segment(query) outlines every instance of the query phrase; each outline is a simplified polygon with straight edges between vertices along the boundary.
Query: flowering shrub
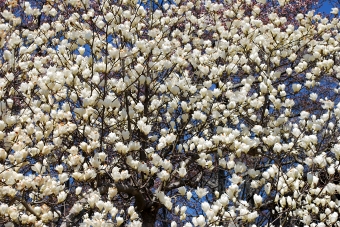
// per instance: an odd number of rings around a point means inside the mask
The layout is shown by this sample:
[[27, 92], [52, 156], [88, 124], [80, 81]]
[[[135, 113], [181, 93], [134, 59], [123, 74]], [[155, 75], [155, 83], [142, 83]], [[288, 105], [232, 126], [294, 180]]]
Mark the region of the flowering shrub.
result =
[[[290, 226], [303, 224], [309, 226], [339, 226], [340, 156], [339, 130], [340, 108], [338, 90], [340, 71], [339, 59], [340, 23], [337, 17], [324, 18], [311, 12], [296, 15], [295, 25], [290, 25], [286, 18], [272, 12], [266, 19], [260, 13], [265, 1], [229, 1], [224, 4], [208, 1], [176, 1], [172, 4], [131, 0], [115, 1], [72, 0], [68, 1], [48, 0], [40, 6], [26, 2], [19, 6], [16, 1], [0, 13], [0, 139], [0, 222], [6, 226], [152, 226], [163, 223], [173, 226]], [[281, 0], [274, 4], [283, 6], [288, 3]], [[337, 16], [338, 10], [333, 8], [332, 13]]]

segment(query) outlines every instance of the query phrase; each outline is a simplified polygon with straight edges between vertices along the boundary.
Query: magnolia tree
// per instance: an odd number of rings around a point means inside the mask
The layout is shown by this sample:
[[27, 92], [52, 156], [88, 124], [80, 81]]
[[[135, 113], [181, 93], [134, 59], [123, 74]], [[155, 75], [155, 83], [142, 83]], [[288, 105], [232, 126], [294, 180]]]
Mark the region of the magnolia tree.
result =
[[19, 6], [15, 0], [2, 11], [0, 22], [0, 174], [0, 222], [6, 226], [187, 226], [277, 226], [282, 225], [339, 226], [340, 156], [339, 130], [340, 108], [338, 90], [340, 74], [339, 20], [335, 17], [323, 18], [312, 13], [295, 15], [295, 25], [290, 25], [286, 18], [273, 13], [264, 20], [261, 11], [265, 1], [229, 1], [224, 3], [176, 0], [172, 5], [164, 2], [112, 1], [47, 0], [39, 6], [26, 2]]

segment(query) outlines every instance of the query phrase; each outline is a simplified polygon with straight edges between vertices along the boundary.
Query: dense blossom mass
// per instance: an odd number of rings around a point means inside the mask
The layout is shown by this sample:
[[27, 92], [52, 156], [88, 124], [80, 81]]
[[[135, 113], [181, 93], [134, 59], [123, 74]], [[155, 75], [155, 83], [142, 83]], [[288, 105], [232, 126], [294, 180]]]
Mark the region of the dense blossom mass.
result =
[[[262, 14], [267, 1], [231, 0], [221, 3], [213, 1], [179, 0], [169, 3], [157, 1], [115, 0], [48, 0], [35, 2], [6, 1], [8, 5], [0, 13], [0, 221], [4, 226], [172, 226], [319, 226], [339, 226], [340, 198], [340, 106], [339, 102], [340, 56], [340, 24], [337, 8], [332, 9], [332, 16], [325, 18], [312, 12], [296, 14], [293, 22], [275, 13]], [[288, 1], [280, 0], [274, 3], [277, 12], [287, 6]]]

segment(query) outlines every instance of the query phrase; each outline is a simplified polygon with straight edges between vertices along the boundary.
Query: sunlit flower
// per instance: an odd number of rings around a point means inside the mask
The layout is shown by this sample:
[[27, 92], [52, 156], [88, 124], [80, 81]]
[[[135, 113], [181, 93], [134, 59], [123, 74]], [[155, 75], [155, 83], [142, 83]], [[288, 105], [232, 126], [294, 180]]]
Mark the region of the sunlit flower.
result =
[[60, 192], [57, 198], [58, 199], [58, 203], [60, 203], [64, 201], [65, 201], [66, 197], [67, 197], [67, 193], [65, 191], [61, 191], [63, 192]]
[[156, 175], [163, 181], [167, 181], [169, 179], [170, 175], [167, 171], [163, 170], [161, 172]]
[[208, 192], [206, 188], [200, 188], [198, 187], [195, 191], [197, 196], [200, 198], [201, 198], [206, 195], [208, 194]]
[[332, 8], [331, 14], [337, 15], [339, 12], [338, 8]]

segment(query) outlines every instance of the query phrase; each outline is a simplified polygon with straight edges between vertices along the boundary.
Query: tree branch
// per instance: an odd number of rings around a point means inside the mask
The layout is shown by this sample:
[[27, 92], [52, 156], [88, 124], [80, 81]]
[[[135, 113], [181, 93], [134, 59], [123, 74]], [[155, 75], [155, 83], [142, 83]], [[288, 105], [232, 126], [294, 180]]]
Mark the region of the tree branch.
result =
[[119, 192], [123, 192], [131, 196], [133, 196], [135, 197], [135, 201], [136, 205], [138, 211], [143, 211], [143, 210], [146, 206], [146, 202], [143, 195], [140, 191], [135, 188], [134, 187], [123, 184], [114, 184], [113, 187], [116, 187], [118, 191]]
[[26, 209], [28, 211], [34, 215], [38, 218], [40, 218], [39, 216], [30, 205], [31, 204], [29, 204], [25, 201], [21, 199], [16, 198], [16, 200], [20, 202]]

